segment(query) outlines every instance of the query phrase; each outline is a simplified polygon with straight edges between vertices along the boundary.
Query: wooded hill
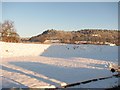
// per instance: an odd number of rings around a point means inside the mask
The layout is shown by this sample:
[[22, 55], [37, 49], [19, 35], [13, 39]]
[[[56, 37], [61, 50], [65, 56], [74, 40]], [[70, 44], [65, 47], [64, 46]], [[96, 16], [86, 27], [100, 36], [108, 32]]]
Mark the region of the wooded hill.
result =
[[87, 43], [94, 44], [103, 44], [110, 43], [118, 45], [120, 45], [120, 42], [118, 41], [120, 37], [119, 38], [120, 32], [119, 30], [109, 30], [93, 29], [87, 29], [75, 31], [64, 31], [56, 30], [50, 29], [52, 30], [47, 30], [43, 32], [43, 33], [36, 36], [31, 37], [29, 40], [31, 42], [38, 42], [43, 43], [47, 40], [59, 40], [61, 44], [62, 43], [68, 43], [75, 44], [73, 43], [79, 44], [84, 42], [84, 44], [89, 44]]

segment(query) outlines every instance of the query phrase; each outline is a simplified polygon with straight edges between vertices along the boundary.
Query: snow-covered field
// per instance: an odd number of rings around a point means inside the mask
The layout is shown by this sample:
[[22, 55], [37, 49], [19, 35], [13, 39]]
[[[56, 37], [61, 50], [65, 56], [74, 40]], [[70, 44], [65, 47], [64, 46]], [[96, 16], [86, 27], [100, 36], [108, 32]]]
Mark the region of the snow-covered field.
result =
[[[32, 44], [14, 43], [10, 43], [0, 42], [0, 53], [2, 61], [1, 64], [1, 68], [0, 69], [2, 73], [0, 74], [1, 76], [0, 80], [2, 81], [2, 87], [5, 88], [11, 88], [15, 87], [20, 88], [50, 88], [61, 87], [68, 84], [73, 83], [80, 82], [92, 79], [94, 79], [102, 77], [108, 77], [118, 73], [116, 72], [114, 73], [110, 72], [109, 68], [107, 67], [108, 63], [115, 64], [119, 63], [118, 62], [118, 50], [117, 52], [118, 48], [116, 45], [115, 47], [94, 45], [80, 45], [56, 44], [52, 45], [44, 44]], [[118, 85], [118, 78], [114, 77], [108, 79], [95, 81], [88, 83], [72, 87], [73, 88], [77, 87], [82, 88], [110, 88]]]
[[10, 43], [0, 42], [1, 52], [0, 50], [0, 55], [4, 58], [12, 57], [25, 56], [38, 56], [43, 53], [45, 49], [46, 49], [51, 45], [47, 45], [35, 44], [30, 44], [16, 43]]

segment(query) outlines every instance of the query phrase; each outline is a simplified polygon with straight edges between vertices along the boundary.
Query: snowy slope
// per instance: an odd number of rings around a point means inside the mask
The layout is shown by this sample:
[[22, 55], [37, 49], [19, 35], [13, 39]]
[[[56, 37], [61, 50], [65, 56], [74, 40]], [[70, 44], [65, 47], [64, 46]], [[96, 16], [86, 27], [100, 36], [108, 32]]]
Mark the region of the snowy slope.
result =
[[114, 47], [106, 45], [80, 45], [68, 44], [65, 44], [61, 45], [52, 45], [48, 48], [46, 52], [42, 53], [42, 56], [50, 57], [61, 58], [71, 58], [75, 57], [79, 58], [77, 57], [87, 58], [96, 59], [110, 61], [108, 60], [113, 61], [118, 61], [118, 46], [114, 46]]

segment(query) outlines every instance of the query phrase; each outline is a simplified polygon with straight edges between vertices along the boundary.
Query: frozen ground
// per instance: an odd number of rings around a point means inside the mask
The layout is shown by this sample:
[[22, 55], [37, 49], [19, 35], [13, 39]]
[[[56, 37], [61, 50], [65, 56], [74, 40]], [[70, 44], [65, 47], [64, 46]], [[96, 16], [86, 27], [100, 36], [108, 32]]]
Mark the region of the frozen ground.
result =
[[68, 44], [64, 45], [51, 45], [51, 46], [47, 48], [46, 52], [44, 52], [41, 54], [40, 55], [47, 57], [63, 58], [71, 58], [75, 57], [80, 58], [78, 57], [86, 58], [97, 59], [102, 60], [111, 61], [115, 60], [113, 61], [118, 61], [118, 46], [114, 46], [113, 48], [113, 46], [103, 45], [77, 45], [71, 44]]
[[[116, 73], [111, 73], [107, 66], [108, 63], [117, 64], [117, 48], [119, 47], [102, 46], [88, 45], [68, 45], [64, 44], [56, 45], [36, 44], [24, 44], [20, 43], [20, 44], [0, 42], [0, 46], [2, 47], [0, 53], [2, 57], [2, 62], [0, 66], [2, 67], [0, 70], [2, 71], [0, 80], [4, 82], [2, 82], [2, 87], [5, 88], [18, 87], [22, 87], [29, 88], [27, 87], [34, 88], [51, 88], [60, 87], [63, 85], [71, 83], [80, 82], [91, 79], [95, 79], [95, 78], [112, 76], [114, 74], [118, 74]], [[92, 82], [72, 87], [72, 88], [76, 87], [85, 88], [108, 88], [119, 85], [118, 84], [118, 78], [113, 77], [108, 79], [103, 80], [99, 80], [95, 82]], [[98, 51], [100, 50], [101, 52]]]
[[4, 58], [12, 57], [25, 56], [37, 56], [43, 53], [45, 49], [47, 49], [50, 45], [35, 44], [30, 44], [16, 43], [10, 43], [0, 42], [0, 55]]

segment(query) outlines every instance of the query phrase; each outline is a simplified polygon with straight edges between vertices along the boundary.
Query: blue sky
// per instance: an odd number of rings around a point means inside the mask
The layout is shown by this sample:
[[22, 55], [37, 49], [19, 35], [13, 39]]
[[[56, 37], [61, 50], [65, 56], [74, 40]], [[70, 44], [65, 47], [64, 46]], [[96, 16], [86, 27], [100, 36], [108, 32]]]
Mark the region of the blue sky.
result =
[[3, 2], [2, 5], [2, 20], [10, 20], [14, 21], [17, 32], [23, 37], [33, 36], [39, 34], [48, 29], [53, 29], [70, 31], [84, 29], [118, 29], [118, 3], [116, 2], [84, 2], [75, 2], [77, 3], [69, 2], [61, 2], [57, 3], [53, 2], [43, 2], [45, 3], [39, 2]]
[[2, 0], [0, 1], [7, 2], [119, 2], [119, 0]]

